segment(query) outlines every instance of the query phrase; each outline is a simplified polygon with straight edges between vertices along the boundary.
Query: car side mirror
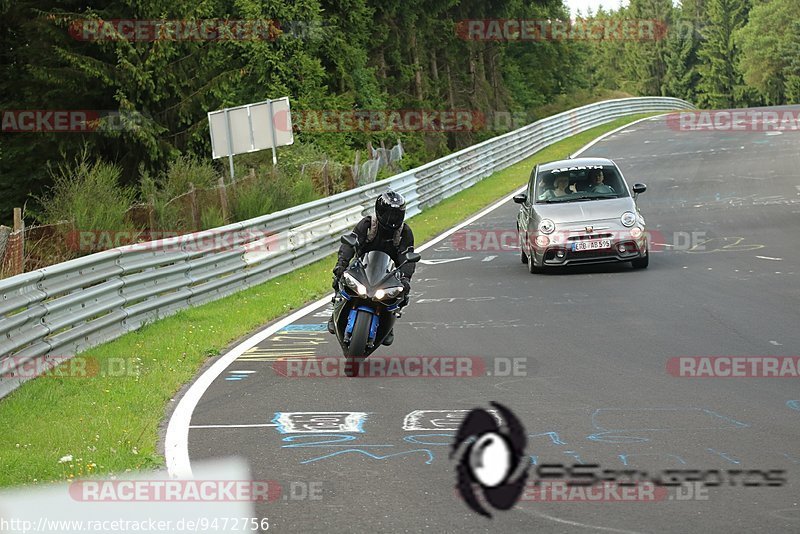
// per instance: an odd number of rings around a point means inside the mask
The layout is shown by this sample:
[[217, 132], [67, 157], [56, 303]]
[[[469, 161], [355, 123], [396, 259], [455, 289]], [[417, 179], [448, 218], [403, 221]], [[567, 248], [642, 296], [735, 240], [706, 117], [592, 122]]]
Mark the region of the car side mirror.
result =
[[356, 249], [358, 245], [358, 239], [355, 233], [351, 232], [352, 233], [345, 234], [341, 236], [340, 241], [343, 245], [344, 244], [348, 245]]
[[524, 204], [527, 200], [527, 194], [523, 193], [519, 194], [518, 194], [513, 197], [513, 201], [518, 204]]
[[632, 189], [634, 194], [640, 194], [645, 192], [647, 188], [648, 187], [644, 184], [640, 183], [635, 183]]
[[405, 262], [412, 263], [416, 263], [420, 261], [422, 256], [418, 253], [414, 252], [409, 252], [405, 254]]

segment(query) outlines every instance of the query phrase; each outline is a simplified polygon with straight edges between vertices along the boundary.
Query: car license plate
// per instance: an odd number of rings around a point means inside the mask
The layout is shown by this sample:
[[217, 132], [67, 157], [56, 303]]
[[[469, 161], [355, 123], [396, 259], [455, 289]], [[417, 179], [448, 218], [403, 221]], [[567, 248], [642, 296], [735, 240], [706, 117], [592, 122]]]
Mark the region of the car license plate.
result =
[[572, 248], [573, 251], [578, 251], [597, 250], [611, 248], [611, 240], [607, 239], [602, 240], [580, 241], [573, 243]]

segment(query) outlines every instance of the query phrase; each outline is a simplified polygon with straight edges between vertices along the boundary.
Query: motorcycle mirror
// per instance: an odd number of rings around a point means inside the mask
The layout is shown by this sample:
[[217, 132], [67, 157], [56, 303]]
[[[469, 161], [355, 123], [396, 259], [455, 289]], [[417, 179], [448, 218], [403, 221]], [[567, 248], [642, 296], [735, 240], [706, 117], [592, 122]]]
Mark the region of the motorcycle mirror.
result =
[[343, 245], [344, 244], [348, 245], [356, 249], [358, 244], [358, 239], [355, 233], [351, 232], [352, 233], [345, 234], [341, 236], [340, 241]]
[[410, 252], [406, 254], [406, 262], [413, 263], [419, 262], [421, 259], [421, 255], [418, 253], [414, 252]]

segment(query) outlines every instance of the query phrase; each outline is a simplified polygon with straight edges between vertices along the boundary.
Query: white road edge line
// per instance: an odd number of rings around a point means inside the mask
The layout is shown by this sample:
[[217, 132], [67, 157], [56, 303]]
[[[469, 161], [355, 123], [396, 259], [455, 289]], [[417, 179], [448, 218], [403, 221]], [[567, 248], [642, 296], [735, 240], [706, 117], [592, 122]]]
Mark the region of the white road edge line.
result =
[[[245, 352], [286, 326], [330, 303], [332, 295], [327, 295], [317, 301], [295, 312], [245, 340], [221, 357], [193, 383], [179, 402], [170, 419], [165, 436], [165, 458], [169, 476], [175, 478], [192, 478], [192, 471], [188, 453], [188, 436], [190, 427], [191, 417], [195, 408], [205, 392], [214, 380], [223, 373], [229, 365]], [[525, 190], [526, 185], [470, 218], [415, 249], [421, 251], [434, 246], [462, 228], [476, 221], [507, 203], [517, 194]]]
[[[165, 437], [165, 460], [169, 476], [173, 478], [189, 478], [193, 477], [188, 450], [188, 439], [192, 415], [201, 398], [212, 382], [224, 372], [230, 364], [245, 352], [271, 336], [278, 331], [331, 302], [331, 294], [326, 296], [291, 314], [245, 340], [222, 356], [192, 384], [180, 400], [169, 421]], [[420, 252], [439, 243], [462, 228], [478, 220], [499, 208], [512, 199], [514, 195], [524, 192], [527, 184], [465, 221], [414, 249]], [[605, 134], [586, 145], [570, 156], [571, 158], [580, 154], [604, 138], [625, 128], [654, 117], [647, 117], [633, 122]]]
[[226, 425], [222, 424], [214, 425], [192, 425], [188, 428], [192, 429], [215, 428], [250, 428], [273, 427], [279, 426], [275, 423], [270, 423], [268, 424], [236, 424]]

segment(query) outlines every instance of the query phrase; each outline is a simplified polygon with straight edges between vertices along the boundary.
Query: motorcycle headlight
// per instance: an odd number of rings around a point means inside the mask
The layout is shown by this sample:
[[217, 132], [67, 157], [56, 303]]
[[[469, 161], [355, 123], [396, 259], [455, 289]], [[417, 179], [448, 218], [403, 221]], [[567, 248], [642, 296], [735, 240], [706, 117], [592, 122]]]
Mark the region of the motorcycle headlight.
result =
[[636, 216], [632, 211], [624, 212], [620, 218], [622, 225], [626, 227], [630, 227], [634, 225], [636, 221]]
[[368, 293], [366, 287], [357, 280], [349, 273], [345, 272], [343, 276], [346, 285], [351, 288], [355, 290], [360, 296], [364, 296]]
[[542, 219], [539, 224], [538, 227], [539, 232], [546, 234], [551, 234], [555, 229], [555, 224], [552, 220], [548, 219]]
[[399, 295], [403, 290], [403, 286], [395, 286], [397, 287], [392, 287], [385, 289], [378, 289], [375, 293], [375, 300], [381, 300], [385, 298], [393, 298]]

